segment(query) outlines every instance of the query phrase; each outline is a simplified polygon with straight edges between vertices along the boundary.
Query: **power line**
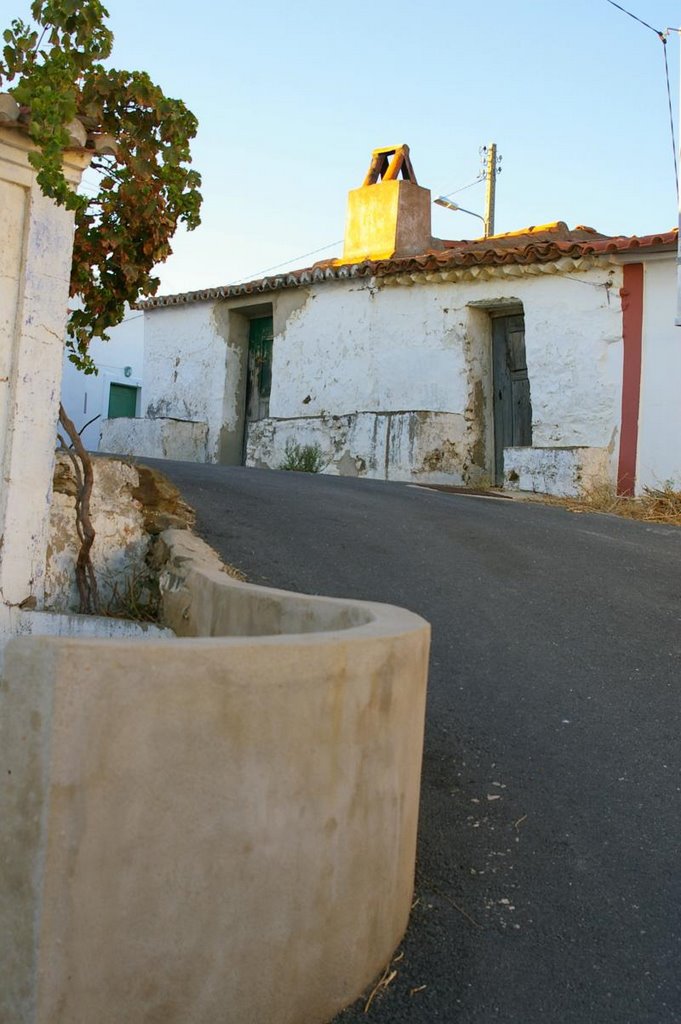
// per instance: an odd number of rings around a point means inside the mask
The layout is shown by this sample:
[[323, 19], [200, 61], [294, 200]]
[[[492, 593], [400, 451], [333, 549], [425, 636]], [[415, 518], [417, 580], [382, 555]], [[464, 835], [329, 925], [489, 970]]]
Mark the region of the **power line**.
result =
[[341, 243], [344, 239], [341, 239], [329, 244], [278, 264], [244, 275], [230, 283], [230, 285], [238, 283], [245, 280], [256, 279], [262, 275], [290, 264], [327, 250]]
[[665, 40], [665, 34], [631, 12], [613, 0], [605, 0], [610, 4], [655, 33], [660, 39]]
[[455, 194], [457, 194], [475, 185], [480, 183], [485, 180], [484, 174], [480, 174], [472, 181], [449, 192], [441, 194], [446, 198]]
[[677, 194], [679, 189], [679, 183], [676, 142], [675, 136], [672, 101], [668, 60], [667, 55], [667, 39], [663, 38], [663, 49], [665, 72], [667, 90], [670, 125], [673, 153], [675, 176]]
[[658, 37], [662, 44], [669, 114], [675, 178], [677, 194], [679, 190], [679, 180], [675, 130], [674, 123], [667, 49], [669, 29], [659, 30], [613, 0], [605, 0], [609, 4], [650, 30]]

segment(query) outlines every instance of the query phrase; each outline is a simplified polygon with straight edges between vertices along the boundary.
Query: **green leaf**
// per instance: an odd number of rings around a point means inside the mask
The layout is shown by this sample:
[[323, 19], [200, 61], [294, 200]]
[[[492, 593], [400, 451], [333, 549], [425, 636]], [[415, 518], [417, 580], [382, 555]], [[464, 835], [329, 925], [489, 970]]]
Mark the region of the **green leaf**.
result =
[[[200, 223], [200, 175], [191, 168], [190, 142], [197, 130], [197, 120], [180, 100], [168, 98], [146, 73], [105, 68], [101, 63], [111, 52], [113, 36], [106, 23], [108, 13], [99, 0], [34, 0], [31, 6], [32, 18], [47, 31], [43, 34], [17, 20], [4, 33], [4, 65], [0, 63], [0, 76], [19, 79], [12, 92], [18, 102], [30, 108], [29, 134], [37, 149], [28, 156], [44, 194], [74, 211], [76, 224], [70, 292], [83, 303], [70, 317], [68, 347], [71, 360], [88, 372], [95, 370], [87, 349], [93, 337], [106, 338], [106, 329], [122, 320], [126, 303], [133, 304], [140, 295], [153, 294], [160, 284], [151, 270], [171, 254], [170, 242], [180, 222], [191, 230]], [[93, 129], [111, 134], [118, 140], [117, 157], [94, 158], [93, 169], [101, 175], [98, 193], [93, 198], [74, 193], [63, 174], [63, 152], [69, 141], [65, 127], [78, 113], [87, 117]]]

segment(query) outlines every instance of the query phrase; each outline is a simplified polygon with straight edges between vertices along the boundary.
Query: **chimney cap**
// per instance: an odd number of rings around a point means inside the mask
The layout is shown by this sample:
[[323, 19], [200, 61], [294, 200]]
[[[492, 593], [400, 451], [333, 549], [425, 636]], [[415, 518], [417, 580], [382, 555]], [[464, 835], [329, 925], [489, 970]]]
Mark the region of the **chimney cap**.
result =
[[384, 147], [373, 150], [370, 166], [363, 183], [363, 187], [376, 184], [381, 180], [396, 180], [401, 173], [403, 179], [418, 184], [410, 159], [408, 145], [404, 144], [396, 146]]

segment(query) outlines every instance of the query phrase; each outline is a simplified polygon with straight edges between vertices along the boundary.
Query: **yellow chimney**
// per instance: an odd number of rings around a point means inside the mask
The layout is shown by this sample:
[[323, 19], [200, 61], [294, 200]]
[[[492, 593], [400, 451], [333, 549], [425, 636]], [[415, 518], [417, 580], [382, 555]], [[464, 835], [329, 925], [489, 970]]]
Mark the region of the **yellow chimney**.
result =
[[409, 156], [409, 146], [402, 145], [373, 150], [370, 168], [362, 186], [349, 192], [343, 258], [335, 262], [340, 264], [419, 254], [431, 247], [431, 191], [418, 186]]

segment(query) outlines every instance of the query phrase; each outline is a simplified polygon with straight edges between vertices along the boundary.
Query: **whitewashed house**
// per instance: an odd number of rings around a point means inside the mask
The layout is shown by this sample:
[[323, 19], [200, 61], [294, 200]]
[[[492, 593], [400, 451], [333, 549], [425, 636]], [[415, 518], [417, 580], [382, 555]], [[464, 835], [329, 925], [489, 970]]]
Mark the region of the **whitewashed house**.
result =
[[144, 419], [105, 421], [102, 440], [104, 450], [276, 468], [282, 463], [287, 442], [321, 446], [327, 472], [398, 480], [473, 485], [488, 484], [569, 495], [601, 483], [615, 483], [624, 494], [681, 478], [681, 331], [675, 326], [677, 231], [637, 238], [605, 236], [588, 227], [569, 228], [561, 222], [471, 241], [443, 241], [431, 237], [431, 193], [416, 183], [406, 147], [376, 152], [364, 184], [350, 193], [344, 257], [309, 268], [237, 285], [154, 298], [144, 302]]
[[73, 364], [65, 352], [63, 363], [61, 393], [62, 404], [79, 431], [85, 447], [94, 451], [98, 449], [102, 421], [107, 418], [140, 416], [142, 412], [142, 382], [144, 339], [144, 314], [137, 310], [127, 310], [124, 320], [110, 331], [110, 338], [108, 342], [95, 338], [88, 350], [98, 372], [86, 375]]

